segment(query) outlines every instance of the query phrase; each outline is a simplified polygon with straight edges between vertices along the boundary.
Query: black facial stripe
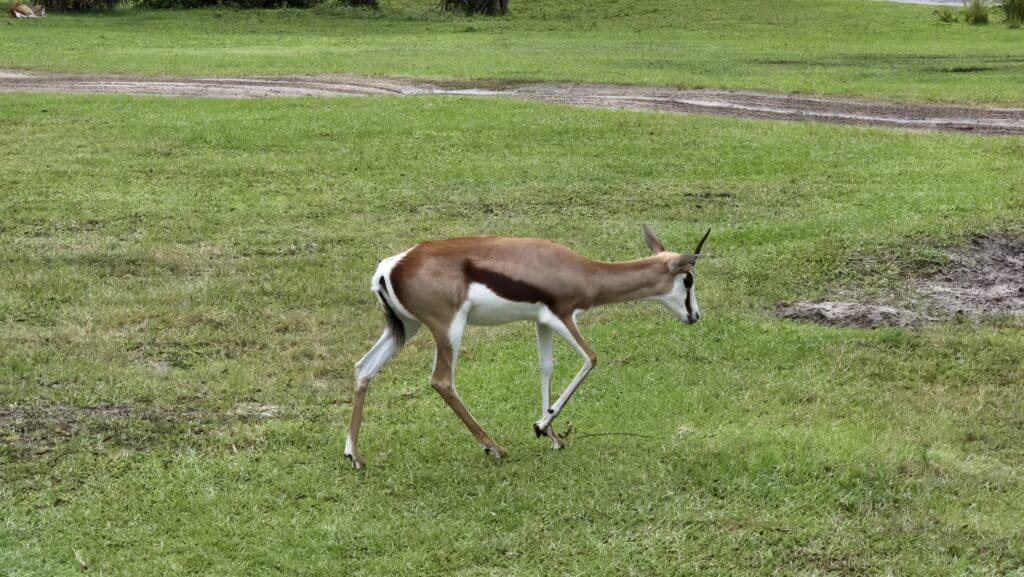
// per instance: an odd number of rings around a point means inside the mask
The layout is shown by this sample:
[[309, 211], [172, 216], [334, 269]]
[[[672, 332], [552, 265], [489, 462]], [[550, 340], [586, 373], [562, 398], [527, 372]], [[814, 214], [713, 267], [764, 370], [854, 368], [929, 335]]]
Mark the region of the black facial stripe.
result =
[[688, 317], [692, 318], [693, 314], [692, 306], [691, 305], [692, 289], [694, 282], [694, 278], [691, 272], [686, 272], [683, 278], [683, 283], [687, 290], [687, 293], [684, 299], [684, 303]]

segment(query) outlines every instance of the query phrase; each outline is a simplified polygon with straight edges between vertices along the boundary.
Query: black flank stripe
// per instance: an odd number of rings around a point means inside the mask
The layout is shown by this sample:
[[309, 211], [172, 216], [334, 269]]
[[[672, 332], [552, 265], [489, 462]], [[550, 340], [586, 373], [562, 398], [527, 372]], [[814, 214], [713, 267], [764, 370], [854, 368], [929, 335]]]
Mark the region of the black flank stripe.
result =
[[468, 281], [483, 284], [498, 295], [508, 300], [520, 302], [543, 303], [550, 308], [554, 309], [554, 297], [542, 289], [530, 284], [510, 277], [501, 273], [477, 267], [471, 262], [467, 261], [464, 268], [465, 275]]

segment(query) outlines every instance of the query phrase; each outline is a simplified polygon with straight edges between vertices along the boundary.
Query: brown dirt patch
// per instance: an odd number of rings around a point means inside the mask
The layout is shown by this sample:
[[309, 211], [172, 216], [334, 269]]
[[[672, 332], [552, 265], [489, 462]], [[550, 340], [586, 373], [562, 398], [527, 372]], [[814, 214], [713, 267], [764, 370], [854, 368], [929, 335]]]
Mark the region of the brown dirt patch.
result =
[[799, 302], [784, 304], [778, 309], [778, 313], [782, 318], [810, 321], [829, 325], [860, 328], [875, 328], [887, 326], [913, 327], [929, 319], [909, 310], [888, 306], [836, 301], [820, 301], [818, 302]]
[[1024, 134], [1024, 110], [926, 105], [857, 100], [840, 98], [723, 90], [681, 90], [665, 88], [587, 84], [523, 83], [488, 81], [432, 82], [412, 79], [345, 75], [232, 78], [167, 78], [46, 74], [0, 70], [0, 92], [38, 92], [155, 95], [185, 97], [241, 98], [315, 96], [320, 97], [382, 95], [404, 96], [427, 95], [452, 95], [476, 97], [496, 97], [549, 102], [580, 106], [680, 113], [720, 115], [748, 118], [808, 121], [888, 127], [916, 130], [960, 131], [984, 134]]
[[279, 416], [284, 410], [281, 406], [270, 404], [264, 404], [253, 402], [245, 402], [235, 406], [228, 414], [232, 416], [259, 418], [271, 418]]
[[990, 235], [973, 238], [966, 246], [953, 249], [949, 253], [950, 262], [937, 275], [919, 282], [915, 288], [939, 308], [947, 312], [971, 316], [992, 315], [1024, 315], [1024, 238], [1007, 235]]
[[21, 454], [40, 454], [50, 452], [57, 446], [81, 434], [97, 434], [106, 437], [117, 434], [132, 416], [132, 407], [124, 404], [115, 405], [79, 406], [59, 404], [42, 406], [18, 406], [0, 407], [0, 448], [7, 447]]
[[977, 318], [1005, 315], [1024, 318], [1024, 237], [1002, 234], [974, 237], [964, 245], [948, 249], [949, 262], [938, 273], [922, 278], [910, 279], [910, 290], [915, 296], [913, 308], [929, 311], [925, 314], [899, 307], [851, 302], [827, 301], [784, 303], [778, 307], [777, 314], [784, 318], [809, 321], [836, 326], [874, 328], [887, 326], [914, 327], [930, 321], [947, 320], [951, 318]]
[[60, 454], [67, 445], [77, 440], [94, 447], [114, 446], [137, 450], [143, 450], [162, 441], [178, 442], [222, 428], [233, 422], [251, 419], [267, 419], [282, 416], [284, 409], [278, 406], [248, 402], [240, 404], [225, 414], [193, 409], [169, 408], [146, 404], [107, 404], [92, 406], [80, 406], [61, 404], [0, 406], [0, 464], [6, 456], [21, 458], [39, 457], [52, 453]]

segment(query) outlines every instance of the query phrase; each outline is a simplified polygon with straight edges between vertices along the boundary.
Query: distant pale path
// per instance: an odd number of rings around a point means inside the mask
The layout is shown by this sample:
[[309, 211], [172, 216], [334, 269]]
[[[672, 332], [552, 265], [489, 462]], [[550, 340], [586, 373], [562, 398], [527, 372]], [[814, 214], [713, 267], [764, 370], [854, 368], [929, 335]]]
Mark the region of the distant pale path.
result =
[[887, 0], [890, 2], [904, 4], [913, 4], [937, 6], [958, 7], [963, 7], [963, 0]]
[[664, 88], [581, 84], [468, 82], [442, 83], [408, 79], [349, 75], [233, 78], [156, 78], [121, 76], [93, 76], [32, 73], [0, 70], [0, 92], [42, 92], [149, 95], [189, 97], [240, 98], [317, 96], [322, 97], [382, 95], [400, 96], [445, 95], [496, 97], [549, 102], [580, 106], [693, 114], [708, 114], [748, 118], [807, 121], [986, 134], [1024, 134], [1024, 109], [983, 108], [893, 103], [836, 98], [721, 90], [680, 90]]

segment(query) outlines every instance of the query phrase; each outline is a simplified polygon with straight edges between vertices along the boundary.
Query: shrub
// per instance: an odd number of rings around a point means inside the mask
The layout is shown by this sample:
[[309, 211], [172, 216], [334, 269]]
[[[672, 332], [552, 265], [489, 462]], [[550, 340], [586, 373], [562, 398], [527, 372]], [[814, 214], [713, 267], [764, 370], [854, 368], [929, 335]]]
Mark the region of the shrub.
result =
[[329, 13], [333, 10], [365, 7], [374, 9], [378, 8], [378, 0], [136, 0], [138, 6], [150, 9], [190, 9], [204, 7], [219, 6], [233, 8], [253, 9], [264, 8], [308, 8], [316, 6], [322, 9], [325, 13]]
[[969, 24], [988, 24], [988, 7], [984, 0], [963, 0], [965, 19]]
[[376, 0], [372, 1], [356, 0], [317, 0], [316, 4], [312, 7], [315, 13], [325, 16], [340, 16], [345, 18], [360, 19], [364, 19], [384, 17], [393, 14], [393, 11], [380, 10], [381, 6]]
[[508, 0], [440, 0], [440, 9], [447, 11], [460, 11], [468, 15], [476, 14], [497, 15], [503, 15], [507, 13], [508, 4]]
[[110, 10], [121, 4], [123, 0], [32, 0], [23, 2], [26, 4], [33, 4], [38, 3], [45, 4], [47, 10], [60, 11], [76, 11], [81, 12], [101, 10]]
[[280, 8], [284, 7], [305, 8], [318, 4], [318, 0], [139, 0], [138, 5], [145, 8], [156, 9], [187, 9], [214, 6], [220, 6], [240, 8]]
[[933, 11], [933, 15], [934, 13], [942, 23], [954, 23], [958, 21], [958, 17], [956, 13], [951, 9], [947, 7], [943, 7]]
[[1019, 28], [1024, 20], [1024, 0], [1003, 0], [1001, 7], [1007, 22], [1011, 28]]

